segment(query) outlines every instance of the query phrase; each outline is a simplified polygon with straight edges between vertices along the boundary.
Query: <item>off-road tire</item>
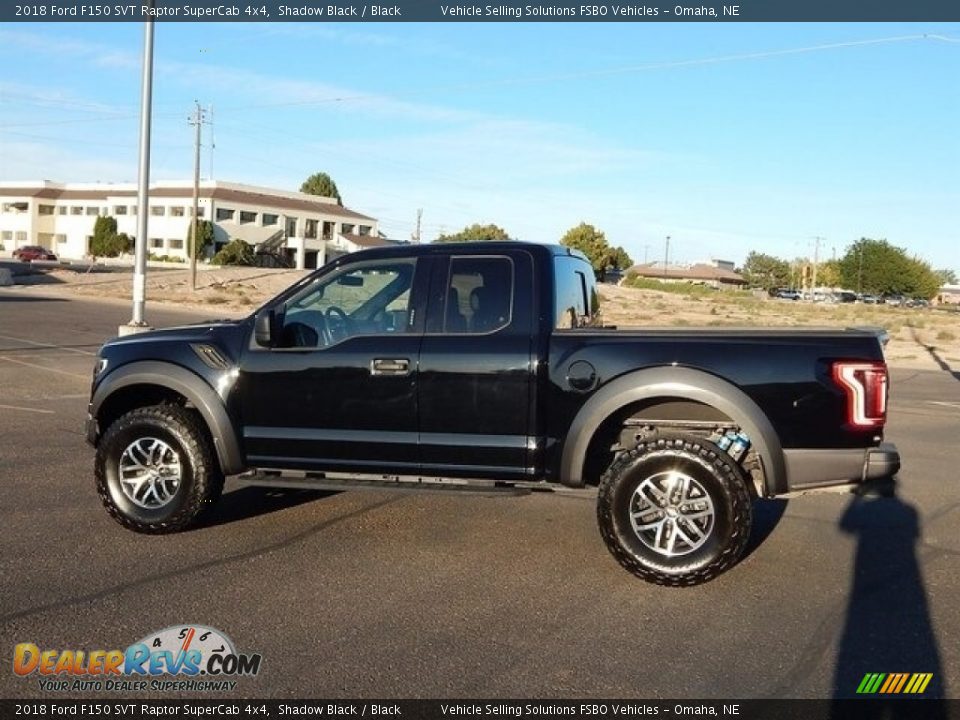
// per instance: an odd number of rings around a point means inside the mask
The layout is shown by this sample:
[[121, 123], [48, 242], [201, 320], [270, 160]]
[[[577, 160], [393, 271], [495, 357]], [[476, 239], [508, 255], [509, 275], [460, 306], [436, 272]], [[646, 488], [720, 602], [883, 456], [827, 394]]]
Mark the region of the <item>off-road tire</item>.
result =
[[[664, 586], [693, 586], [711, 580], [735, 564], [745, 549], [752, 527], [752, 504], [745, 472], [729, 455], [707, 440], [690, 436], [672, 435], [641, 441], [636, 447], [617, 456], [603, 475], [599, 485], [597, 512], [600, 531], [609, 550], [624, 568], [646, 581]], [[711, 529], [702, 546], [686, 555], [667, 557], [646, 546], [631, 524], [630, 513], [635, 491], [648, 478], [673, 469], [680, 470], [696, 480], [711, 498], [715, 517]]]
[[[177, 405], [161, 404], [134, 409], [123, 415], [111, 424], [98, 443], [95, 461], [95, 475], [97, 491], [107, 511], [120, 524], [134, 531], [149, 534], [174, 533], [188, 528], [219, 499], [223, 488], [224, 478], [201, 419], [196, 412]], [[119, 481], [119, 460], [125, 449], [139, 437], [155, 437], [168, 444], [179, 456], [182, 474], [176, 493], [167, 505], [157, 509], [140, 508], [125, 496]]]

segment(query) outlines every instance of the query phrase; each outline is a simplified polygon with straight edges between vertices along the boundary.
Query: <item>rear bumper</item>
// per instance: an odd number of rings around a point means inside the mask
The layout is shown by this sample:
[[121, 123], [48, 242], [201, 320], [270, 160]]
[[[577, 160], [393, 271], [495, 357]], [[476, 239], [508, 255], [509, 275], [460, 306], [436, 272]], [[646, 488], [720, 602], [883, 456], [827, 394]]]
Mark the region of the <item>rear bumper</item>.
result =
[[890, 477], [897, 473], [901, 466], [900, 454], [893, 443], [882, 443], [878, 446], [864, 449], [792, 449], [784, 450], [788, 487], [791, 492], [801, 490], [858, 483]]

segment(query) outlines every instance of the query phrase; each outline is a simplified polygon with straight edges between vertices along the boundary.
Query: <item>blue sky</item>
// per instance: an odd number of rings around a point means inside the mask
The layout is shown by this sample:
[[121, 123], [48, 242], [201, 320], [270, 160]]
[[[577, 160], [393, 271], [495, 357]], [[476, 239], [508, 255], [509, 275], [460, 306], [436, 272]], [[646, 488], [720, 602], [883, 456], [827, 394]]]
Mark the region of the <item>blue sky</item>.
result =
[[[192, 132], [186, 121], [195, 99], [214, 109], [213, 177], [295, 190], [306, 176], [322, 169], [334, 177], [348, 206], [379, 218], [387, 235], [408, 240], [421, 207], [425, 241], [475, 222], [496, 222], [518, 239], [552, 242], [581, 220], [595, 224], [637, 261], [662, 259], [665, 236], [671, 236], [671, 258], [687, 262], [716, 256], [741, 263], [751, 249], [790, 258], [813, 255], [814, 236], [823, 236], [822, 259], [863, 236], [887, 239], [940, 267], [960, 268], [960, 25], [918, 24], [510, 23], [423, 24], [157, 24], [154, 93], [153, 180], [192, 177]], [[120, 181], [135, 180], [142, 24], [6, 24], [0, 34], [0, 180]], [[205, 128], [203, 176], [210, 175], [210, 128]]]

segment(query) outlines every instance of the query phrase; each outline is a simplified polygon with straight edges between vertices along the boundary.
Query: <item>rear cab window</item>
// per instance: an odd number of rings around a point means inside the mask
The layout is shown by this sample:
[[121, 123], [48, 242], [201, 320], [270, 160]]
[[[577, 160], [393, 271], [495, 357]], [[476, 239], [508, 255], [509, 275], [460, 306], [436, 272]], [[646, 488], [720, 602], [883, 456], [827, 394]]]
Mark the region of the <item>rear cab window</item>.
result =
[[589, 327], [597, 327], [601, 325], [599, 300], [594, 273], [590, 264], [577, 256], [554, 256], [554, 328], [559, 330]]

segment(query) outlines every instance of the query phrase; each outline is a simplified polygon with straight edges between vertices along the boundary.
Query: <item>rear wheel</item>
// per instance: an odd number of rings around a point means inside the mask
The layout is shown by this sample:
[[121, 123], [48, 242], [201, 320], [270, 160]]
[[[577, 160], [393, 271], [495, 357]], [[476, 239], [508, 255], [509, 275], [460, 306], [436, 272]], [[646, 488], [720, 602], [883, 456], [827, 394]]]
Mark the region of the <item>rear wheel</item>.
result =
[[602, 536], [609, 550], [626, 569], [647, 581], [668, 586], [696, 585], [712, 579], [736, 563], [746, 547], [752, 523], [752, 505], [744, 472], [730, 456], [705, 439], [686, 436], [668, 436], [642, 441], [636, 448], [617, 457], [600, 480], [598, 500], [598, 520]]
[[156, 534], [177, 532], [188, 527], [220, 497], [224, 481], [209, 441], [200, 420], [195, 413], [179, 406], [165, 404], [134, 409], [117, 419], [106, 431], [98, 444], [95, 465], [96, 486], [101, 499], [108, 512], [122, 525], [137, 532]]

